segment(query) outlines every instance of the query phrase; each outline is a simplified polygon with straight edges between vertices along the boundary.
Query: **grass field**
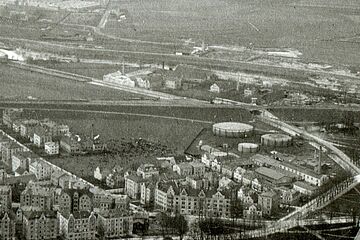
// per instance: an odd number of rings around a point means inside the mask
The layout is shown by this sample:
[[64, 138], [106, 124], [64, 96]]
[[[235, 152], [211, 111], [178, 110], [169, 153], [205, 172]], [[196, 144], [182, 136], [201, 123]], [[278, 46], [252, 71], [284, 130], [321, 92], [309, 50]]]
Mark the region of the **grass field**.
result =
[[304, 59], [308, 60], [351, 64], [360, 62], [360, 58], [356, 51], [358, 44], [353, 43], [339, 42], [339, 38], [352, 37], [360, 33], [358, 13], [360, 2], [355, 0], [348, 0], [344, 1], [336, 0], [327, 1], [323, 0], [282, 0], [278, 1], [256, 0], [200, 0], [195, 2], [190, 0], [157, 0], [153, 1], [137, 0], [119, 0], [112, 3], [116, 6], [129, 12], [127, 23], [110, 24], [105, 31], [123, 37], [156, 41], [171, 42], [191, 38], [199, 44], [203, 41], [210, 44], [223, 45], [238, 45], [249, 46], [250, 42], [255, 47], [264, 47], [295, 48], [304, 53]]
[[[191, 120], [201, 120], [218, 122], [233, 119], [233, 121], [242, 121], [246, 122], [250, 120], [250, 114], [242, 110], [226, 109], [211, 109], [178, 107], [154, 107], [126, 106], [119, 106], [115, 107], [118, 112], [157, 115], [161, 117], [153, 117], [132, 116], [96, 113], [88, 113], [40, 110], [32, 113], [33, 117], [57, 119], [57, 121], [68, 123], [72, 131], [89, 134], [91, 129], [91, 125], [95, 124], [95, 131], [102, 135], [106, 139], [125, 139], [142, 138], [154, 142], [159, 142], [179, 152], [183, 152], [203, 127], [210, 127], [211, 125], [207, 123], [192, 121]], [[161, 118], [163, 116], [187, 118], [190, 120], [176, 120]], [[98, 110], [110, 110], [105, 107], [98, 107]], [[91, 109], [83, 107], [83, 109]]]
[[77, 100], [81, 99], [100, 100], [120, 100], [132, 98], [138, 98], [141, 96], [134, 94], [104, 87], [96, 86], [85, 83], [78, 82], [49, 76], [33, 72], [22, 70], [4, 65], [0, 65], [0, 96], [3, 98], [20, 99], [24, 99], [30, 96], [43, 100]]

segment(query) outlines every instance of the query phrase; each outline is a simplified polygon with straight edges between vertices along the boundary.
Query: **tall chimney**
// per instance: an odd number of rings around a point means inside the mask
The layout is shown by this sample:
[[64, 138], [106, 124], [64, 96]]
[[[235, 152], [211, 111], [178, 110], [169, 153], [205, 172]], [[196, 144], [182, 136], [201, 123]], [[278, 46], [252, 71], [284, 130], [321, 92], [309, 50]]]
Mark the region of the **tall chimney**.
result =
[[317, 160], [316, 173], [321, 174], [321, 168], [322, 162], [321, 164], [322, 152], [322, 146], [319, 146], [319, 148], [317, 156]]

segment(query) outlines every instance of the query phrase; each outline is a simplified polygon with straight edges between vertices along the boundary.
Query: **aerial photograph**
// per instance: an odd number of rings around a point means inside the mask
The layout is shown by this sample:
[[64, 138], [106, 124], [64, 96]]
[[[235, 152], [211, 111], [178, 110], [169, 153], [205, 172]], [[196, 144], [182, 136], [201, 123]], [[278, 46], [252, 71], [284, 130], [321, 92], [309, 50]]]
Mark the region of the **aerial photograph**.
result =
[[360, 0], [0, 0], [0, 240], [242, 240], [360, 240]]

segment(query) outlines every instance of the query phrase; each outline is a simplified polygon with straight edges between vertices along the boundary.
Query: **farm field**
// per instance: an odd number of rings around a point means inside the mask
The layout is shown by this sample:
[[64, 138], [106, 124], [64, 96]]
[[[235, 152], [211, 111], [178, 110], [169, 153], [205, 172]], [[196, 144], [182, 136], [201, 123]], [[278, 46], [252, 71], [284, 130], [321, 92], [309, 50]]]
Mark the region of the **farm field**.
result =
[[340, 1], [290, 0], [271, 1], [261, 0], [200, 0], [195, 2], [188, 0], [159, 0], [151, 1], [137, 0], [133, 1], [121, 0], [112, 3], [116, 7], [127, 10], [129, 15], [125, 23], [120, 22], [116, 25], [112, 22], [106, 27], [105, 32], [122, 37], [161, 42], [178, 42], [182, 40], [192, 38], [199, 46], [202, 41], [211, 45], [228, 45], [261, 47], [293, 48], [302, 51], [304, 60], [347, 64], [360, 63], [360, 58], [354, 50], [358, 48], [358, 44], [338, 41], [339, 38], [352, 37], [360, 33], [360, 26], [356, 17], [360, 6], [360, 2], [355, 0]]
[[96, 100], [122, 100], [132, 98], [138, 98], [142, 96], [130, 93], [104, 87], [96, 86], [85, 83], [68, 80], [45, 75], [33, 72], [22, 70], [4, 65], [0, 65], [0, 81], [1, 85], [0, 90], [0, 97], [4, 99], [25, 99], [30, 97], [42, 100], [77, 100], [81, 99]]

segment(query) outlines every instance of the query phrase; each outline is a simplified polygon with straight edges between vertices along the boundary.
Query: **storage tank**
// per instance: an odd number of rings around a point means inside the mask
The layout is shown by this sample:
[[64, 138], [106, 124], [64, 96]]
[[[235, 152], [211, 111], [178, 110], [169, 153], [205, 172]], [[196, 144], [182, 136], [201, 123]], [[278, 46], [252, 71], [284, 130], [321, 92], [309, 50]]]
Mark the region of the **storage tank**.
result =
[[239, 137], [243, 138], [248, 136], [252, 134], [254, 128], [250, 125], [242, 123], [236, 122], [224, 122], [220, 123], [217, 123], [213, 125], [213, 131], [214, 135], [218, 136], [227, 137], [239, 138]]
[[258, 151], [258, 144], [252, 143], [239, 143], [238, 146], [238, 151], [242, 153], [254, 153]]
[[286, 147], [291, 145], [292, 143], [292, 137], [289, 136], [284, 134], [266, 134], [261, 136], [261, 144], [265, 146], [278, 147]]

